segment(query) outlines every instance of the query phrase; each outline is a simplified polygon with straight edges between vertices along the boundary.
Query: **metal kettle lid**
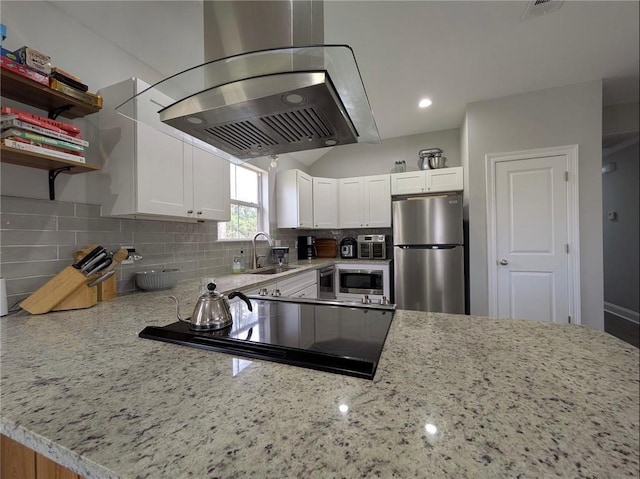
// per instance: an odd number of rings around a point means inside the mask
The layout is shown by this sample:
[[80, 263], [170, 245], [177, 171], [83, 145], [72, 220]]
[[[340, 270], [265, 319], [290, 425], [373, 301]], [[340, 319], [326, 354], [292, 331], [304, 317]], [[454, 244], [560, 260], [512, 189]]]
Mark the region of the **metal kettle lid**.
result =
[[216, 283], [211, 282], [207, 284], [207, 292], [203, 293], [200, 297], [199, 299], [205, 299], [220, 298], [224, 298], [224, 295], [216, 291], [215, 290], [217, 286]]

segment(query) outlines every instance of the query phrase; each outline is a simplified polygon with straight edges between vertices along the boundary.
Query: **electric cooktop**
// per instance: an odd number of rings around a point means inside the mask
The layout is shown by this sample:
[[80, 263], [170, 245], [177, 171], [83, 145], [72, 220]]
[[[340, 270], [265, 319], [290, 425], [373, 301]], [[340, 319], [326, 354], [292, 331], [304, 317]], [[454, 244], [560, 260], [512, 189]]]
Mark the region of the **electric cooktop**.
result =
[[139, 333], [140, 337], [251, 358], [260, 359], [362, 378], [373, 379], [394, 314], [395, 305], [371, 305], [291, 298], [266, 298], [258, 296], [250, 296], [254, 312], [249, 312], [243, 302], [236, 300], [230, 302], [233, 319], [233, 325], [223, 330], [208, 332], [190, 330], [188, 324], [179, 321], [162, 327], [149, 326]]

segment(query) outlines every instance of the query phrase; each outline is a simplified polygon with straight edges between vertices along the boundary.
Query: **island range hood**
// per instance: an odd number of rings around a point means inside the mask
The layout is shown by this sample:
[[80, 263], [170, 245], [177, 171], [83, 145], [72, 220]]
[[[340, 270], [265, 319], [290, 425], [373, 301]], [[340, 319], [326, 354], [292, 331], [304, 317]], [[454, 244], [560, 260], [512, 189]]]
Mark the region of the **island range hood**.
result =
[[240, 163], [252, 158], [357, 143], [380, 143], [379, 135], [352, 49], [346, 45], [324, 45], [323, 3], [317, 0], [259, 1], [205, 1], [203, 5], [205, 62], [161, 81], [118, 106], [117, 111], [133, 119], [155, 127], [165, 133], [191, 142], [199, 148], [211, 150], [231, 162]]

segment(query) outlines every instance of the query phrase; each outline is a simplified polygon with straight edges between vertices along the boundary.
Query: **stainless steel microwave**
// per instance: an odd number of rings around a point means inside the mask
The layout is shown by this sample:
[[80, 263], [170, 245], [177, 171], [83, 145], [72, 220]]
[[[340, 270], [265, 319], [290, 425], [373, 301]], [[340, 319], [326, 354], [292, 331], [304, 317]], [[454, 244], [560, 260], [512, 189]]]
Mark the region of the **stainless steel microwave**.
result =
[[365, 295], [384, 295], [384, 277], [383, 270], [347, 269], [338, 269], [338, 283], [339, 293], [347, 293]]
[[386, 259], [387, 244], [385, 235], [357, 235], [357, 246], [358, 258], [363, 259]]

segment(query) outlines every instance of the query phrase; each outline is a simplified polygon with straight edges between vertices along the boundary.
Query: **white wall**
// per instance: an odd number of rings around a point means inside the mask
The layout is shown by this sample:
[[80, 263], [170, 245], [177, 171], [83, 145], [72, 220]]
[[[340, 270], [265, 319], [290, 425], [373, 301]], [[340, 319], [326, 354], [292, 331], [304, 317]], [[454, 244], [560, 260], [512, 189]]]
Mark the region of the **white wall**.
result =
[[[46, 1], [5, 1], [0, 3], [1, 21], [8, 27], [8, 36], [3, 45], [10, 50], [26, 45], [51, 56], [53, 64], [73, 73], [89, 86], [89, 91], [94, 92], [104, 87], [131, 77], [138, 77], [151, 84], [163, 79], [164, 75], [140, 59], [133, 56], [104, 37], [95, 33], [69, 17]], [[0, 167], [1, 177], [1, 190], [3, 195], [19, 196], [37, 198], [48, 198], [48, 173], [44, 170], [16, 166], [2, 163]], [[60, 174], [56, 182], [56, 199], [86, 203], [97, 202], [94, 192], [100, 175], [94, 173], [75, 175]], [[84, 136], [91, 141], [96, 132], [95, 115], [90, 115], [85, 118], [71, 121], [81, 128]], [[2, 103], [47, 116], [45, 112], [4, 99]], [[188, 10], [194, 17], [193, 28], [202, 31], [202, 20], [194, 15], [198, 11]], [[94, 157], [96, 152], [90, 148], [87, 153], [87, 163], [100, 164]], [[162, 9], [150, 7], [149, 14], [151, 23], [154, 15], [162, 15]], [[154, 41], [141, 32], [140, 41]], [[168, 36], [177, 32], [165, 32]]]
[[623, 132], [636, 131], [640, 130], [639, 102], [632, 102], [607, 106], [603, 108], [603, 122], [602, 127], [604, 135]]
[[484, 315], [488, 313], [486, 195], [485, 154], [576, 144], [579, 145], [579, 197], [581, 298], [582, 324], [603, 330], [603, 284], [601, 147], [602, 127], [602, 89], [600, 80], [469, 104], [467, 109], [468, 145], [469, 164], [468, 168], [469, 182], [465, 185], [469, 208], [470, 292], [471, 314]]
[[396, 161], [402, 160], [406, 161], [407, 171], [418, 170], [418, 153], [421, 149], [438, 147], [443, 150], [443, 156], [447, 156], [447, 166], [460, 166], [460, 129], [445, 130], [383, 140], [380, 145], [360, 144], [345, 145], [334, 148], [311, 165], [308, 172], [313, 176], [320, 177], [341, 178], [390, 173]]

